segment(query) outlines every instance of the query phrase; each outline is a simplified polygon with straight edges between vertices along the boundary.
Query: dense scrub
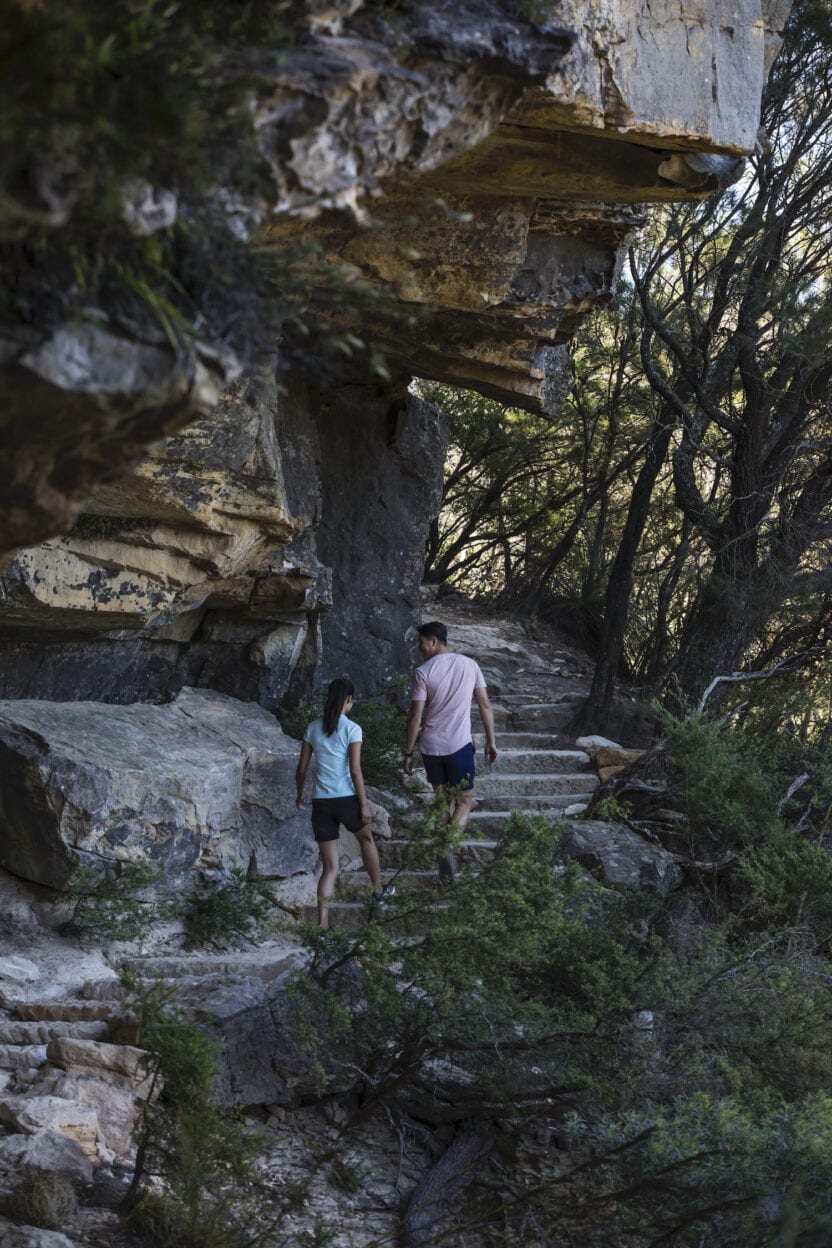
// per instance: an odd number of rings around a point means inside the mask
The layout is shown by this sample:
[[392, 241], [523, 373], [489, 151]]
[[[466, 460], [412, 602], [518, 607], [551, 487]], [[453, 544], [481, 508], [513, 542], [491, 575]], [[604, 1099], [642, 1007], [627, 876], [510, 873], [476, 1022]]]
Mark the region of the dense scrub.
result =
[[[319, 1053], [322, 1086], [346, 1067], [356, 1070], [360, 1104], [351, 1127], [381, 1107], [403, 1136], [438, 1130], [447, 1144], [449, 1123], [469, 1163], [464, 1177], [438, 1162], [435, 1189], [413, 1225], [430, 1226], [430, 1243], [472, 1244], [694, 1246], [820, 1244], [832, 1225], [826, 1178], [832, 1159], [832, 1064], [827, 1039], [832, 1016], [829, 819], [832, 806], [828, 749], [801, 746], [788, 734], [766, 738], [696, 719], [670, 722], [662, 762], [667, 780], [661, 801], [675, 805], [675, 818], [632, 811], [633, 825], [674, 850], [685, 874], [685, 885], [671, 896], [613, 891], [559, 854], [560, 829], [538, 818], [518, 815], [497, 858], [459, 877], [450, 909], [429, 913], [420, 893], [399, 890], [395, 907], [370, 918], [361, 933], [311, 933], [312, 977], [297, 985], [308, 1041]], [[414, 835], [414, 855], [440, 848], [441, 816]], [[360, 979], [345, 996], [341, 977], [352, 964]], [[810, 777], [794, 790], [795, 770]]]

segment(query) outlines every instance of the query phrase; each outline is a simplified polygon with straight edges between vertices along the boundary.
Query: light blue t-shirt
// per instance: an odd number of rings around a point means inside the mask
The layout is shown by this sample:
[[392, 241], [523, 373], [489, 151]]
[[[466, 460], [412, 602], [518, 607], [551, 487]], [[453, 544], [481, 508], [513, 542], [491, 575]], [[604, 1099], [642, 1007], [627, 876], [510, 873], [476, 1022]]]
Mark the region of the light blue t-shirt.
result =
[[342, 714], [332, 735], [328, 736], [324, 733], [322, 719], [311, 722], [305, 732], [304, 741], [311, 745], [313, 752], [312, 772], [313, 776], [313, 799], [341, 797], [355, 795], [355, 788], [349, 771], [349, 745], [363, 740], [362, 728]]

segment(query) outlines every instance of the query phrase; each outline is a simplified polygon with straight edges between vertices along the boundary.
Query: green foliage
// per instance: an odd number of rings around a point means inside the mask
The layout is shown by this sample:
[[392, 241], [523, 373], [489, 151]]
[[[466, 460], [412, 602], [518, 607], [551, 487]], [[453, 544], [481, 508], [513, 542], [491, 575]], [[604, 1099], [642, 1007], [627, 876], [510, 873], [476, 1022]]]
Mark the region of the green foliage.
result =
[[[600, 1130], [586, 1123], [586, 1133], [601, 1157], [609, 1155], [609, 1161], [596, 1167], [589, 1179], [595, 1206], [588, 1205], [596, 1233], [602, 1218], [606, 1243], [647, 1245], [664, 1241], [688, 1248], [704, 1245], [722, 1248], [746, 1248], [754, 1243], [784, 1247], [826, 1243], [832, 1224], [828, 1201], [828, 1168], [832, 1152], [832, 1097], [815, 1095], [789, 1107], [773, 1097], [755, 1101], [711, 1097], [701, 1092], [656, 1115], [633, 1114]], [[589, 1244], [589, 1236], [572, 1242]]]
[[182, 915], [185, 927], [185, 947], [191, 949], [210, 944], [223, 945], [236, 941], [254, 940], [262, 934], [270, 914], [267, 884], [261, 878], [249, 875], [240, 867], [232, 871], [230, 880], [218, 886], [202, 885], [195, 887], [185, 899]]
[[96, 869], [76, 866], [65, 891], [73, 903], [72, 916], [66, 927], [92, 938], [114, 941], [131, 941], [139, 939], [153, 923], [168, 916], [170, 907], [147, 893], [158, 882], [158, 871], [148, 862], [114, 864], [104, 873]]
[[776, 812], [777, 786], [775, 774], [760, 758], [751, 741], [738, 731], [696, 715], [679, 720], [667, 715], [662, 719], [668, 751], [682, 774], [684, 807], [689, 819], [689, 833], [694, 856], [700, 847], [720, 851], [727, 847], [761, 842], [781, 826]]
[[629, 804], [610, 795], [606, 794], [593, 803], [592, 809], [592, 817], [600, 821], [609, 822], [618, 822], [628, 819], [631, 813]]
[[[214, 1046], [204, 1032], [175, 1006], [170, 991], [158, 986], [141, 989], [126, 976], [127, 984], [137, 990], [132, 1006], [137, 1022], [137, 1045], [149, 1051], [145, 1069], [152, 1086], [136, 1128], [137, 1160], [131, 1191], [132, 1199], [131, 1220], [160, 1248], [242, 1248], [246, 1241], [232, 1216], [243, 1186], [250, 1181], [259, 1140], [212, 1100], [216, 1068]], [[148, 1171], [163, 1175], [167, 1189], [163, 1195], [141, 1193], [142, 1178]]]
[[[356, 935], [335, 930], [306, 936], [312, 950], [311, 979], [297, 981], [297, 1027], [302, 1029], [302, 1043], [323, 1055], [338, 1052], [368, 1073], [370, 1088], [382, 1084], [390, 1092], [430, 1055], [464, 1066], [484, 1094], [509, 1102], [515, 1063], [501, 1048], [535, 1051], [540, 1037], [553, 1033], [593, 1036], [599, 1028], [615, 1028], [640, 1002], [640, 979], [659, 951], [634, 930], [634, 911], [628, 899], [601, 889], [575, 865], [558, 866], [559, 829], [542, 818], [514, 816], [502, 853], [473, 872], [463, 871], [454, 882], [451, 906], [437, 910], [432, 894], [397, 883], [396, 897], [380, 912], [369, 911], [366, 923]], [[552, 1081], [594, 1082], [598, 1050], [591, 1044], [585, 1054], [563, 1044], [539, 1059]], [[360, 958], [364, 988], [353, 1009], [339, 979], [354, 958]], [[434, 855], [438, 844], [429, 818], [424, 839], [414, 836], [414, 855]], [[402, 940], [402, 930], [414, 933]]]
[[827, 847], [796, 833], [793, 828], [781, 827], [767, 837], [764, 843], [750, 848], [743, 856], [740, 866], [741, 875], [753, 891], [756, 913], [765, 925], [792, 927], [806, 924], [819, 936], [828, 940], [832, 937], [832, 855]]

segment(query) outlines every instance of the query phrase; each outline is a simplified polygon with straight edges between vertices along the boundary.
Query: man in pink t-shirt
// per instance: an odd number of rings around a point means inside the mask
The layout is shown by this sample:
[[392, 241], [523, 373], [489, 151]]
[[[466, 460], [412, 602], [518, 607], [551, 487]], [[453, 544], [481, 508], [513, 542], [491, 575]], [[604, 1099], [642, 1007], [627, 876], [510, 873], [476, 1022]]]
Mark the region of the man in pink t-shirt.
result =
[[447, 628], [435, 621], [419, 626], [419, 651], [426, 662], [415, 671], [407, 729], [404, 763], [404, 773], [412, 776], [414, 747], [421, 730], [419, 746], [429, 781], [436, 791], [453, 791], [453, 806], [448, 819], [462, 829], [466, 825], [474, 800], [475, 761], [471, 727], [471, 701], [476, 701], [485, 732], [485, 762], [489, 767], [497, 757], [493, 714], [482, 672], [475, 660], [449, 651], [447, 644]]

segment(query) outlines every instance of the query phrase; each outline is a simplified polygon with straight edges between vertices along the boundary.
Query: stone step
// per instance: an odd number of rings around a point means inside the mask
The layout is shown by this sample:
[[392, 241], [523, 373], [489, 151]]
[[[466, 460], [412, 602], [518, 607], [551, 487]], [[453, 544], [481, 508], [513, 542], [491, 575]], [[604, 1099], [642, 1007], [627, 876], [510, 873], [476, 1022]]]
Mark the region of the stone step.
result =
[[479, 772], [482, 778], [488, 775], [545, 773], [550, 774], [569, 773], [573, 774], [590, 766], [590, 756], [582, 750], [528, 749], [503, 748], [499, 750], [497, 761], [486, 771]]
[[572, 694], [559, 701], [501, 708], [499, 712], [495, 711], [495, 724], [500, 728], [522, 731], [542, 731], [559, 732], [566, 728], [584, 699], [584, 695]]
[[568, 793], [523, 795], [513, 794], [495, 795], [478, 801], [475, 810], [479, 812], [526, 811], [531, 814], [538, 813], [542, 810], [555, 810], [561, 813], [576, 803], [588, 803], [593, 795], [590, 791]]
[[[500, 731], [497, 743], [498, 751], [514, 749], [554, 749], [558, 738], [556, 733], [511, 731]], [[473, 735], [472, 741], [479, 756], [485, 746], [485, 734], [478, 732]]]
[[[430, 848], [406, 838], [399, 838], [378, 843], [380, 856], [385, 873], [399, 868], [425, 868], [428, 874], [434, 876], [436, 855]], [[492, 856], [497, 846], [497, 841], [466, 839], [455, 851], [458, 862], [466, 866], [475, 866]]]
[[38, 1002], [16, 1002], [10, 1006], [18, 1018], [25, 1021], [94, 1022], [92, 1021], [109, 1022], [118, 1016], [118, 1009], [116, 1003], [110, 1002], [72, 1000], [54, 1000]]
[[192, 955], [144, 956], [129, 958], [124, 963], [125, 969], [143, 978], [164, 979], [222, 974], [238, 974], [257, 977], [268, 983], [296, 963], [297, 952], [282, 949], [278, 954], [260, 950], [254, 953], [226, 954], [213, 954], [197, 953]]
[[514, 794], [529, 796], [540, 794], [562, 794], [593, 791], [600, 783], [596, 774], [588, 772], [576, 773], [563, 772], [559, 774], [534, 773], [530, 774], [489, 774], [477, 780], [476, 787], [476, 797], [481, 798]]
[[62, 1036], [90, 1040], [107, 1040], [110, 1034], [107, 1021], [73, 1022], [64, 1021], [42, 1022], [5, 1021], [0, 1024], [0, 1045], [46, 1045], [52, 1040]]
[[[505, 811], [474, 811], [470, 817], [469, 824], [470, 829], [485, 837], [495, 838], [501, 836], [505, 831], [513, 814], [522, 812], [503, 810]], [[563, 817], [564, 807], [533, 810], [528, 813], [548, 818], [555, 823]]]
[[[403, 869], [388, 867], [388, 863], [382, 862], [382, 879], [385, 884], [392, 883], [397, 890], [422, 890], [436, 887], [438, 882], [437, 871], [430, 869], [430, 864], [424, 864], [418, 869], [408, 862]], [[346, 874], [342, 873], [336, 886], [336, 899], [368, 905], [372, 892], [366, 875], [360, 872]]]
[[37, 1069], [47, 1061], [47, 1045], [26, 1045], [0, 1044], [0, 1070], [17, 1071]]
[[[375, 909], [375, 920], [397, 934], [411, 934], [424, 931], [431, 925], [431, 916], [450, 908], [450, 903], [437, 902], [427, 905], [414, 906], [409, 904], [401, 908], [391, 906]], [[364, 925], [371, 913], [369, 906], [363, 903], [334, 901], [329, 904], [329, 926], [356, 932]], [[313, 924], [317, 922], [317, 906], [307, 905], [302, 908], [301, 921]]]

